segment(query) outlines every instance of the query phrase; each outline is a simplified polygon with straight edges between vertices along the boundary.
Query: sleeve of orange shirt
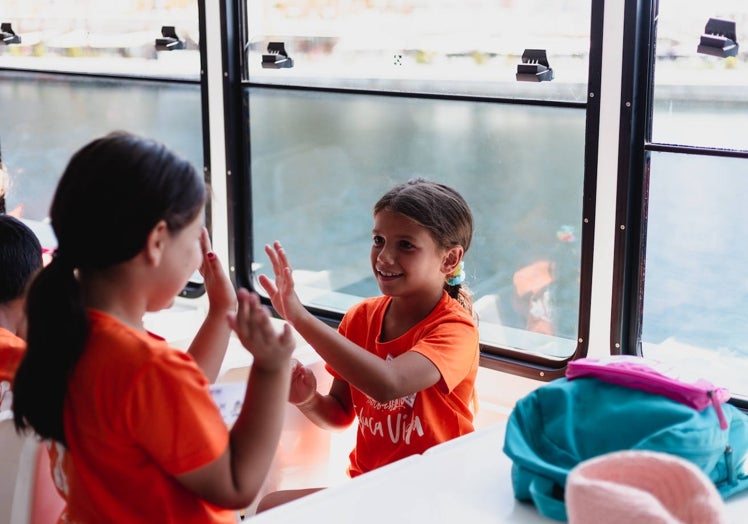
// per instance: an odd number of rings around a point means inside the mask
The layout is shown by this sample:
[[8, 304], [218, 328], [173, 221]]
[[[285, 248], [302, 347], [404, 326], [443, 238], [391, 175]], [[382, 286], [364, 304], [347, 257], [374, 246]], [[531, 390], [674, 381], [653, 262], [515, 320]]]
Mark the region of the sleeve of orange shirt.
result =
[[440, 371], [442, 378], [439, 385], [444, 392], [450, 392], [467, 377], [469, 373], [474, 372], [478, 365], [479, 348], [478, 333], [474, 325], [467, 320], [456, 316], [447, 318], [416, 343], [413, 350], [426, 356]]
[[0, 383], [5, 381], [12, 383], [16, 371], [19, 365], [26, 348], [25, 341], [12, 333], [6, 329], [0, 328]]

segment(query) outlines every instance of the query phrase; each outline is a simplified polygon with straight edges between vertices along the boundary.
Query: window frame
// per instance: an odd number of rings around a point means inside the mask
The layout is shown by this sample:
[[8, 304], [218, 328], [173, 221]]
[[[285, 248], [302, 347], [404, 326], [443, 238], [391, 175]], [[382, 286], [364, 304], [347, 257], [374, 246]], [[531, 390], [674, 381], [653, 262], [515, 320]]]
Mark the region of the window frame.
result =
[[[619, 152], [618, 187], [616, 214], [617, 227], [614, 251], [614, 298], [611, 311], [611, 353], [642, 356], [642, 338], [644, 294], [644, 262], [646, 258], [647, 197], [650, 172], [650, 156], [654, 151], [678, 154], [748, 159], [748, 150], [723, 149], [706, 146], [680, 145], [652, 142], [652, 130], [653, 126], [657, 28], [659, 0], [626, 0], [623, 51], [623, 66]], [[733, 397], [729, 402], [743, 409], [748, 409], [748, 400]]]
[[[53, 78], [80, 78], [118, 80], [128, 83], [147, 84], [169, 84], [198, 85], [200, 89], [201, 123], [201, 136], [203, 160], [202, 170], [206, 184], [210, 185], [212, 181], [209, 115], [208, 68], [206, 29], [206, 12], [205, 3], [200, 0], [196, 0], [198, 7], [198, 15], [200, 67], [199, 77], [195, 79], [170, 76], [166, 75], [148, 75], [128, 74], [112, 72], [87, 72], [75, 70], [66, 70], [62, 68], [51, 70], [44, 70], [33, 67], [24, 68], [0, 66], [0, 78], [4, 73], [38, 75]], [[190, 281], [179, 294], [180, 297], [191, 298], [196, 298], [205, 294], [205, 287], [203, 283]], [[213, 207], [212, 202], [208, 200], [205, 211], [205, 222], [210, 234], [213, 230], [213, 223], [212, 219]]]
[[[244, 61], [243, 44], [247, 36], [245, 4], [242, 0], [222, 0], [221, 5], [224, 54], [224, 71], [226, 100], [224, 113], [227, 139], [227, 181], [229, 238], [234, 242], [229, 246], [230, 262], [237, 285], [255, 290], [255, 282], [252, 274], [253, 248], [253, 221], [251, 205], [252, 193], [249, 150], [245, 145], [250, 143], [249, 128], [247, 122], [249, 109], [244, 101], [244, 90], [252, 86], [288, 89], [385, 96], [486, 101], [487, 97], [475, 96], [390, 92], [324, 87], [291, 87], [254, 83], [244, 77]], [[588, 351], [592, 286], [592, 271], [599, 125], [604, 1], [592, 0], [590, 4], [590, 50], [588, 68], [587, 102], [561, 102], [542, 100], [495, 98], [487, 99], [496, 103], [585, 108], [585, 133], [582, 213], [580, 285], [577, 342], [575, 352], [566, 359], [556, 360], [515, 350], [481, 344], [481, 366], [522, 376], [547, 381], [564, 376], [567, 361], [587, 355]], [[329, 325], [336, 327], [343, 315], [310, 307], [310, 311]], [[269, 299], [262, 297], [263, 303], [270, 306]]]

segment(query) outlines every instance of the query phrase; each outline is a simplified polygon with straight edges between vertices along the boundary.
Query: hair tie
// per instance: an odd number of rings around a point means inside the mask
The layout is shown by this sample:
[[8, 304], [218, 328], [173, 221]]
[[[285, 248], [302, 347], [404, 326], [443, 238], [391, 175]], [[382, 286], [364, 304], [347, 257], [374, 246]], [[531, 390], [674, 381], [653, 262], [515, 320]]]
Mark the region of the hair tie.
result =
[[458, 265], [455, 269], [450, 275], [447, 279], [447, 284], [451, 286], [457, 286], [461, 284], [465, 279], [464, 265], [464, 261], [460, 261]]

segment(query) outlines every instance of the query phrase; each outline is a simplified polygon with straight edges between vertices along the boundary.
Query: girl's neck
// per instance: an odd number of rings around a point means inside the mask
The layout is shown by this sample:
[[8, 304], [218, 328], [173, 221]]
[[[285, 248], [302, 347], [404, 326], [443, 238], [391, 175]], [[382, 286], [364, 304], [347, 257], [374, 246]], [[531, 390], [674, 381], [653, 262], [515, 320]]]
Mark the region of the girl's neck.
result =
[[105, 273], [94, 273], [92, 274], [81, 275], [80, 281], [83, 303], [85, 307], [99, 310], [115, 318], [126, 325], [140, 331], [144, 331], [143, 318], [146, 311], [145, 301], [136, 284], [131, 282], [126, 278], [118, 278], [114, 275]]
[[435, 308], [443, 296], [443, 290], [439, 290], [439, 293], [431, 297], [417, 296], [419, 297], [392, 297], [384, 316], [380, 340], [384, 342], [401, 336], [426, 318]]
[[20, 337], [24, 318], [23, 307], [24, 309], [24, 303], [22, 299], [16, 299], [0, 305], [0, 327]]

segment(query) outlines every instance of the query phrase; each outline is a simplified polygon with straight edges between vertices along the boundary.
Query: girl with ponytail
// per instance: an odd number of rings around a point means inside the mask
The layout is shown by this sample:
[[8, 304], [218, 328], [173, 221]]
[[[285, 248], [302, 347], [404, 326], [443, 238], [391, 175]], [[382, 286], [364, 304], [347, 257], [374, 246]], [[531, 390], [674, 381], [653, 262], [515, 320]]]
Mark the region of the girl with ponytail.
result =
[[[51, 262], [35, 278], [28, 293], [28, 347], [14, 380], [14, 420], [18, 431], [32, 430], [56, 449], [55, 479], [67, 502], [65, 522], [236, 523], [235, 509], [247, 507], [256, 498], [270, 466], [280, 436], [291, 371], [290, 359], [294, 345], [289, 327], [277, 334], [257, 297], [242, 289], [236, 293], [212, 250], [202, 220], [208, 190], [195, 168], [159, 143], [124, 132], [116, 132], [90, 142], [73, 155], [59, 182], [49, 216], [59, 245]], [[207, 316], [187, 353], [169, 346], [165, 340], [144, 329], [143, 314], [168, 308], [198, 267], [204, 276], [209, 305]], [[240, 417], [229, 431], [210, 395], [208, 385], [218, 374], [232, 327], [254, 360]]]

